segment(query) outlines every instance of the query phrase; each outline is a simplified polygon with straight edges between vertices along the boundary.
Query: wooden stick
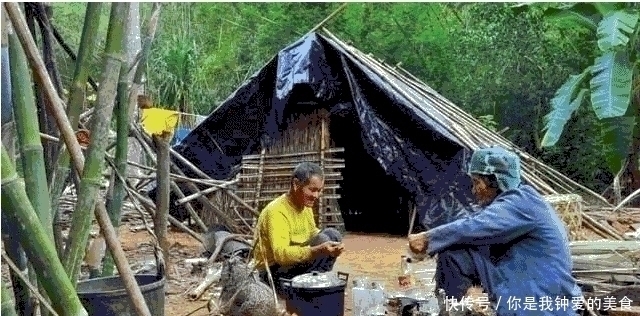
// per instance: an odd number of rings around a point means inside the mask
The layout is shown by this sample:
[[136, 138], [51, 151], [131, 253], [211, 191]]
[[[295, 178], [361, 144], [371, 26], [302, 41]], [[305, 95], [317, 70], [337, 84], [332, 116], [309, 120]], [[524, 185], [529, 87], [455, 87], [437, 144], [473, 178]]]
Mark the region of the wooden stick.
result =
[[[198, 192], [185, 197], [180, 198], [180, 199], [175, 202], [173, 202], [177, 205], [183, 204], [187, 202], [191, 201], [199, 197], [200, 196], [208, 194], [224, 188], [228, 185], [222, 185], [220, 186], [214, 186], [212, 187]], [[229, 184], [235, 183], [237, 181], [231, 181], [233, 182], [229, 182]]]
[[[65, 112], [65, 107], [56, 90], [47, 72], [43, 60], [39, 55], [37, 47], [28, 29], [26, 22], [17, 3], [4, 2], [4, 5], [9, 17], [35, 73], [38, 81], [49, 101], [45, 103], [50, 113], [54, 118], [72, 158], [78, 174], [82, 174], [84, 166], [84, 156]], [[112, 253], [126, 290], [130, 296], [137, 312], [142, 315], [151, 315], [127, 261], [126, 255], [122, 249], [103, 202], [99, 199], [96, 203], [95, 214], [108, 246]]]
[[[314, 156], [318, 154], [318, 153], [314, 151], [312, 152], [301, 152], [293, 153], [273, 154], [269, 154], [265, 155], [265, 159], [269, 160], [270, 159], [276, 159], [297, 157], [306, 156]], [[344, 148], [339, 147], [337, 148], [330, 148], [326, 150], [326, 153], [332, 154], [335, 153], [339, 153], [344, 152]], [[242, 160], [251, 160], [260, 159], [260, 154], [254, 155], [247, 155], [243, 156]]]
[[[206, 179], [211, 179], [207, 174], [202, 171], [181, 155], [172, 149], [171, 153], [194, 172], [200, 176], [204, 177]], [[245, 207], [250, 211], [257, 217], [259, 216], [259, 212], [254, 208], [250, 206], [233, 192], [225, 188], [225, 192], [233, 199]], [[180, 169], [174, 164], [176, 171], [180, 171], [177, 173], [184, 175]], [[211, 204], [209, 200], [205, 198], [206, 202], [205, 203]], [[196, 186], [194, 193], [199, 191]]]
[[[186, 177], [176, 174], [170, 173], [170, 175], [174, 180], [181, 181], [185, 181], [192, 182], [205, 185], [214, 186], [218, 185], [220, 183], [221, 186], [227, 186], [238, 182], [238, 180], [227, 181], [223, 182], [216, 180], [207, 180], [191, 178]], [[155, 171], [155, 169], [151, 167], [139, 164], [135, 162], [131, 161], [127, 161], [128, 164], [139, 168], [151, 171]], [[60, 142], [60, 139], [56, 137], [44, 133], [40, 133], [41, 138], [56, 142]], [[143, 176], [145, 175], [139, 176], [131, 175], [130, 178], [151, 178], [155, 179], [157, 177], [153, 175]], [[114, 159], [114, 156], [107, 153], [105, 156]], [[81, 149], [86, 150], [86, 147], [82, 146], [81, 145]]]
[[[135, 131], [134, 135], [145, 151], [151, 158], [152, 162], [157, 165], [157, 157], [149, 145], [154, 141], [148, 138], [142, 133], [137, 125], [132, 125], [131, 129]], [[186, 204], [185, 207], [190, 215], [196, 222], [199, 225], [203, 232], [207, 230], [206, 226], [197, 214], [197, 213], [190, 204]], [[174, 181], [170, 181], [171, 190], [175, 193], [180, 197], [184, 197], [184, 194]], [[190, 179], [185, 177], [182, 173], [181, 175], [175, 175], [186, 179]], [[188, 228], [178, 221], [177, 220], [174, 222], [180, 223], [181, 227]], [[172, 164], [171, 160], [169, 155], [168, 160], [171, 168]], [[204, 242], [199, 235], [197, 239], [204, 243]], [[193, 181], [188, 181], [191, 186]], [[191, 234], [192, 232], [189, 228], [188, 232]]]
[[[207, 231], [207, 227], [205, 224], [198, 215], [196, 211], [195, 211], [190, 203], [184, 203], [184, 205], [191, 217], [195, 220], [197, 225], [201, 228], [202, 232], [206, 232]], [[176, 183], [172, 181], [171, 184], [171, 188], [173, 191], [178, 197], [181, 200], [185, 199], [185, 195]], [[216, 187], [211, 187], [214, 189], [219, 189]]]
[[[320, 160], [320, 166], [324, 173], [326, 167], [325, 162], [325, 151], [327, 146], [325, 142], [325, 137], [327, 132], [327, 124], [326, 120], [327, 120], [325, 111], [323, 110], [320, 115], [321, 115], [321, 119], [320, 144], [319, 148]], [[324, 198], [320, 197], [318, 205], [319, 205], [318, 215], [324, 222], [325, 216], [322, 216], [325, 212]], [[327, 190], [326, 186], [323, 190]]]
[[203, 281], [196, 287], [187, 295], [190, 300], [198, 300], [204, 293], [212, 284], [220, 279], [221, 273], [221, 268], [217, 268], [214, 264], [211, 269], [208, 269], [207, 273]]
[[260, 159], [258, 167], [258, 177], [256, 183], [255, 194], [253, 203], [253, 207], [256, 208], [258, 207], [258, 201], [260, 197], [261, 189], [263, 180], [264, 172], [264, 157], [266, 152], [266, 148], [262, 148], [260, 156]]
[[582, 213], [583, 220], [589, 222], [589, 224], [603, 231], [615, 239], [620, 240], [625, 240], [625, 238], [621, 236], [621, 235], [609, 228], [601, 224], [594, 219], [590, 216], [588, 214]]
[[[137, 207], [135, 201], [136, 200], [143, 204], [144, 208], [148, 210], [151, 215], [154, 216], [156, 207], [154, 203], [149, 199], [143, 196], [139, 193], [132, 189], [133, 186], [120, 174], [116, 172], [116, 176], [120, 181], [124, 181], [126, 184], [125, 189], [128, 195], [135, 207]], [[178, 228], [187, 233], [203, 244], [204, 244], [204, 239], [200, 235], [193, 231], [176, 219], [171, 215], [168, 215], [168, 221], [173, 225]], [[108, 159], [106, 160], [112, 167], [115, 165], [112, 160]]]
[[417, 213], [417, 207], [414, 202], [414, 206], [412, 210], [411, 216], [411, 220], [410, 222], [408, 235], [411, 235], [412, 233], [415, 220]]
[[170, 192], [170, 183], [169, 172], [170, 168], [169, 141], [169, 134], [164, 132], [162, 136], [153, 136], [157, 155], [157, 187], [156, 204], [157, 210], [154, 216], [154, 232], [161, 248], [164, 259], [168, 271], [170, 271], [171, 263], [169, 249], [170, 244], [167, 238], [167, 219], [169, 214]]
[[[204, 207], [209, 211], [217, 215], [221, 220], [227, 224], [229, 228], [235, 227], [234, 221], [226, 214], [220, 210], [204, 196], [199, 196], [198, 200], [203, 203]], [[143, 148], [144, 149], [150, 152], [150, 156], [153, 156], [153, 152], [149, 146], [151, 140], [139, 131], [136, 134]], [[187, 182], [186, 184], [187, 188], [195, 193], [201, 190], [193, 183]], [[176, 165], [172, 160], [171, 165], [171, 169], [178, 174], [184, 176], [184, 173]], [[171, 149], [170, 148], [170, 152], [183, 158], [181, 155]], [[137, 126], [133, 128], [137, 130]], [[155, 161], [154, 157], [151, 159]], [[208, 180], [210, 178], [207, 176]]]
[[344, 3], [339, 7], [337, 9], [311, 29], [308, 33], [314, 32], [324, 25], [325, 24], [334, 17], [347, 6], [348, 3]]

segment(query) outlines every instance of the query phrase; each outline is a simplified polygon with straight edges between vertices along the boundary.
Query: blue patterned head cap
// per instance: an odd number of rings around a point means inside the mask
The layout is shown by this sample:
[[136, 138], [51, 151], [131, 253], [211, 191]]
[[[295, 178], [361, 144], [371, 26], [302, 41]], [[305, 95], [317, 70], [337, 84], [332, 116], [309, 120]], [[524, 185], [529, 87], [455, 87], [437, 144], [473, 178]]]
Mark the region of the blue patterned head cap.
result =
[[520, 161], [518, 155], [499, 146], [491, 146], [493, 147], [479, 149], [473, 152], [468, 167], [468, 174], [495, 175], [499, 186], [502, 191], [506, 191], [517, 187], [521, 184], [520, 167]]

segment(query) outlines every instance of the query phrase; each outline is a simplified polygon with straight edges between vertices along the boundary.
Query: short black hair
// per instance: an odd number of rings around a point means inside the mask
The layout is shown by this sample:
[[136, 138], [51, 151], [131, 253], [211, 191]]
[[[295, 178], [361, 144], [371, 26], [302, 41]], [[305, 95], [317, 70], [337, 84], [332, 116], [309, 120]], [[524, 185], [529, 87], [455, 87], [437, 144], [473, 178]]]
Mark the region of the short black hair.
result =
[[311, 162], [302, 162], [297, 165], [294, 169], [292, 176], [293, 179], [296, 179], [302, 183], [307, 183], [313, 176], [317, 176], [324, 179], [324, 173], [322, 169], [318, 164]]

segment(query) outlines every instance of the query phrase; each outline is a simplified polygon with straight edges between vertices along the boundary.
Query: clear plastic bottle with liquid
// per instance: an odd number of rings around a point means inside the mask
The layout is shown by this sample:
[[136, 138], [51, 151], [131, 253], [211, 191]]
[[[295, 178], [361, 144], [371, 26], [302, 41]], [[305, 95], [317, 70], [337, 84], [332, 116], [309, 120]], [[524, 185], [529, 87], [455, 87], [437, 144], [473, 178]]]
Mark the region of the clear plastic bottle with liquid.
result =
[[400, 273], [398, 279], [399, 285], [401, 289], [406, 289], [411, 287], [414, 285], [414, 281], [412, 267], [412, 259], [402, 254], [400, 264]]

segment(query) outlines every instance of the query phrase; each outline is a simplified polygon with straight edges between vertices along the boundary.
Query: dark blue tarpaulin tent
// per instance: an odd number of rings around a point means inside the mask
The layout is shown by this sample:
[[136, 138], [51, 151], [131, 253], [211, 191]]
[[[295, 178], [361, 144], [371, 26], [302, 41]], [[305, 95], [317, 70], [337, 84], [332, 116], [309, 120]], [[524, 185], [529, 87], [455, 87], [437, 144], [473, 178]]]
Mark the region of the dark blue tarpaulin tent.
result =
[[[394, 231], [405, 232], [408, 227], [408, 200], [414, 201], [419, 210], [420, 221], [431, 227], [451, 221], [470, 201], [470, 183], [464, 171], [465, 159], [469, 152], [458, 138], [441, 125], [440, 113], [427, 104], [417, 107], [396, 90], [400, 82], [395, 82], [392, 87], [389, 82], [349, 55], [338, 45], [318, 33], [311, 33], [282, 50], [183, 139], [174, 149], [214, 179], [228, 179], [234, 176], [243, 155], [254, 154], [278, 138], [281, 131], [285, 130], [287, 118], [294, 113], [304, 112], [321, 107], [327, 109], [331, 116], [331, 135], [337, 146], [345, 148], [345, 161], [340, 206], [347, 229], [363, 229], [364, 223], [385, 222], [384, 226], [390, 226], [386, 218], [397, 218], [399, 223]], [[172, 214], [178, 217], [186, 213], [173, 207]], [[181, 166], [186, 175], [196, 177], [187, 167]], [[150, 192], [151, 197], [155, 198], [155, 189]]]
[[[514, 150], [521, 156], [524, 182], [531, 184], [543, 194], [580, 194], [587, 203], [597, 204], [608, 203], [603, 198], [523, 152], [502, 136], [488, 130], [472, 117], [424, 84], [412, 79], [408, 73], [401, 73], [356, 50], [328, 33], [328, 37], [315, 33], [310, 33], [281, 51], [216, 109], [174, 148], [213, 179], [229, 179], [235, 176], [243, 155], [255, 154], [278, 138], [292, 115], [324, 108], [330, 112], [330, 134], [335, 146], [344, 148], [345, 168], [342, 172], [339, 206], [348, 230], [406, 233], [408, 228], [410, 203], [418, 208], [419, 222], [429, 228], [452, 221], [456, 217], [473, 210], [471, 206], [470, 181], [464, 169], [472, 148], [495, 144]], [[186, 211], [175, 207], [170, 211], [175, 217], [185, 218]], [[188, 176], [197, 177], [192, 171], [176, 162]], [[153, 199], [156, 193], [152, 190], [150, 194]]]

